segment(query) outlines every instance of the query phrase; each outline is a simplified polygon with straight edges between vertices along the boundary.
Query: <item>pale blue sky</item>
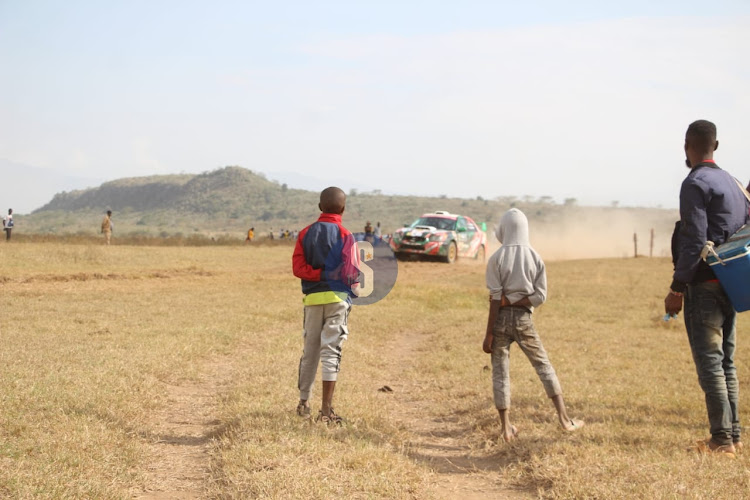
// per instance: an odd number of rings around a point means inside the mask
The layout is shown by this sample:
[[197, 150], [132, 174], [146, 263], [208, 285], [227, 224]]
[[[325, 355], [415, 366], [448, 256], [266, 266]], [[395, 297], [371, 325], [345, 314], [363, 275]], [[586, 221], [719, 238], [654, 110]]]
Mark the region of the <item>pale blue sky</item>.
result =
[[[750, 2], [601, 2], [432, 2], [422, 1], [350, 2], [24, 1], [0, 0], [0, 160], [41, 168], [64, 176], [99, 179], [207, 170], [226, 165], [241, 165], [301, 188], [330, 184], [399, 193], [490, 197], [508, 195], [575, 197], [584, 203], [676, 206], [679, 183], [683, 176], [681, 142], [686, 125], [695, 118], [715, 120], [722, 143], [716, 159], [744, 181], [749, 180], [750, 86]], [[22, 206], [25, 192], [14, 192], [7, 204]]]

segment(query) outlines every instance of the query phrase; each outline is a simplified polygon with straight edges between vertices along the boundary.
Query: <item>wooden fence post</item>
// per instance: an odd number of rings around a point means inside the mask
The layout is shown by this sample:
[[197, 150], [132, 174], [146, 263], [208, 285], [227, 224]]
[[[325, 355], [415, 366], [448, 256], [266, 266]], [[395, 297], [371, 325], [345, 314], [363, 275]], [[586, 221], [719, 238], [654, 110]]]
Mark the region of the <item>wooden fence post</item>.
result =
[[653, 257], [654, 237], [654, 230], [655, 229], [651, 228], [650, 233], [650, 246], [649, 257]]

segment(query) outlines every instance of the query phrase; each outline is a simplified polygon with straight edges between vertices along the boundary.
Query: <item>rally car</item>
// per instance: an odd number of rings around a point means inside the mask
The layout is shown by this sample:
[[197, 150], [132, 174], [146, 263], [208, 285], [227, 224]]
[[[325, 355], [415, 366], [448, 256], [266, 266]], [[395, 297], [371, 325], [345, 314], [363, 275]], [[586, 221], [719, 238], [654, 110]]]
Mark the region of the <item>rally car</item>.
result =
[[436, 257], [447, 263], [454, 263], [458, 257], [468, 257], [484, 261], [487, 241], [487, 236], [471, 218], [442, 211], [422, 215], [422, 216], [410, 225], [394, 232], [390, 241], [390, 245], [397, 258], [402, 259], [417, 256], [431, 256]]

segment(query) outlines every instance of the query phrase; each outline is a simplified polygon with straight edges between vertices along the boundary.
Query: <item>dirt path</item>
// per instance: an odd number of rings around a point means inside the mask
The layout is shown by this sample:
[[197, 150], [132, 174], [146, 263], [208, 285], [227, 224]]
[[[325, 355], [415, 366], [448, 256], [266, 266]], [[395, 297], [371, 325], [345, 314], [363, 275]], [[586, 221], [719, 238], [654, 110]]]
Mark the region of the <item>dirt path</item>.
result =
[[[430, 467], [434, 474], [430, 487], [430, 493], [438, 499], [485, 500], [489, 498], [498, 499], [523, 499], [536, 498], [531, 492], [508, 488], [500, 484], [500, 472], [502, 465], [496, 459], [471, 452], [468, 442], [472, 429], [462, 424], [461, 415], [441, 416], [434, 410], [440, 407], [437, 401], [424, 400], [430, 394], [417, 382], [404, 377], [392, 376], [391, 380], [401, 380], [400, 385], [392, 385], [393, 393], [389, 394], [393, 417], [398, 419], [410, 437], [407, 452], [411, 458]], [[403, 368], [405, 360], [413, 359], [421, 346], [429, 340], [429, 335], [410, 334], [396, 340], [397, 346], [387, 351], [400, 353], [389, 366], [389, 371], [394, 374]]]
[[[460, 415], [442, 416], [435, 410], [440, 408], [439, 402], [426, 399], [430, 393], [422, 388], [419, 382], [397, 374], [429, 339], [429, 335], [405, 335], [390, 352], [401, 353], [388, 364], [389, 380], [399, 380], [399, 384], [392, 384], [393, 393], [388, 394], [388, 403], [392, 410], [390, 414], [403, 426], [409, 437], [407, 453], [412, 459], [428, 466], [434, 474], [426, 493], [438, 499], [484, 500], [488, 498], [499, 499], [524, 499], [535, 498], [531, 492], [507, 488], [500, 483], [501, 464], [491, 457], [472, 452], [469, 445], [472, 429], [462, 423]], [[224, 431], [216, 416], [217, 398], [231, 383], [233, 370], [230, 357], [214, 359], [204, 365], [201, 377], [197, 380], [167, 386], [168, 402], [160, 411], [154, 412], [144, 436], [148, 440], [152, 460], [148, 469], [145, 490], [133, 496], [143, 500], [176, 500], [204, 498], [210, 463], [209, 448], [212, 440]]]
[[231, 379], [232, 367], [228, 359], [212, 361], [204, 366], [204, 372], [199, 380], [183, 382], [178, 385], [167, 385], [168, 402], [163, 409], [154, 413], [146, 437], [152, 441], [149, 446], [153, 459], [147, 473], [146, 491], [134, 497], [146, 500], [204, 499], [204, 486], [209, 473], [209, 456], [208, 451], [211, 440], [222, 432], [220, 422], [215, 419], [216, 399]]

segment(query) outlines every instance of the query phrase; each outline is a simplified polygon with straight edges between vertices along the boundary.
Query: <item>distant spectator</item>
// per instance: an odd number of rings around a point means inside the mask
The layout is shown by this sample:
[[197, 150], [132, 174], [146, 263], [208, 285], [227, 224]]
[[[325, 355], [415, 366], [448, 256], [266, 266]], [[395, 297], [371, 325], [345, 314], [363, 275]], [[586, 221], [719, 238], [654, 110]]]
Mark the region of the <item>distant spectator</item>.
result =
[[246, 240], [247, 243], [251, 243], [253, 241], [254, 237], [254, 227], [252, 227], [248, 230]]
[[10, 241], [11, 237], [12, 229], [14, 225], [12, 213], [13, 213], [12, 207], [11, 209], [8, 209], [8, 214], [3, 220], [3, 227], [6, 234], [6, 241]]
[[101, 228], [101, 233], [105, 236], [105, 245], [110, 245], [111, 241], [111, 237], [113, 229], [113, 223], [111, 219], [112, 211], [108, 210], [105, 216], [102, 221]]
[[376, 241], [380, 240], [382, 237], [381, 227], [381, 223], [378, 221], [374, 229], [374, 236]]
[[364, 226], [365, 237], [365, 241], [371, 242], [372, 244], [373, 240], [373, 228], [370, 221], [367, 221], [365, 227]]
[[284, 231], [283, 236], [284, 238], [289, 239], [291, 236], [291, 234], [289, 230], [288, 229]]
[[273, 228], [270, 228], [270, 232], [269, 234], [270, 240], [274, 240], [275, 236], [274, 237], [274, 232]]

